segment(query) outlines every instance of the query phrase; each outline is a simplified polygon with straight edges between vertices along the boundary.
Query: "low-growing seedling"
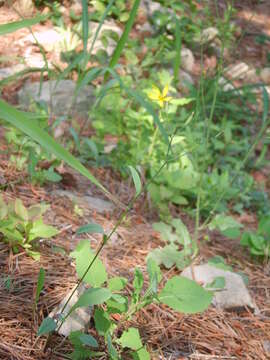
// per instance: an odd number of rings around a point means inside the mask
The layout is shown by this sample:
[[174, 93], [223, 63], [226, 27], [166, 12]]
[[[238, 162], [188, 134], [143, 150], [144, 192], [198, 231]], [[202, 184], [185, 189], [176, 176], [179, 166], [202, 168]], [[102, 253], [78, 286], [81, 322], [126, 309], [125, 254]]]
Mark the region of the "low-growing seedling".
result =
[[240, 244], [248, 248], [250, 252], [253, 256], [257, 256], [263, 258], [267, 261], [270, 256], [270, 216], [268, 215], [261, 218], [259, 222], [257, 231], [255, 232], [251, 231], [243, 232]]
[[40, 204], [34, 205], [28, 208], [25, 207], [20, 199], [16, 199], [7, 203], [4, 201], [2, 196], [0, 194], [0, 240], [8, 244], [16, 254], [18, 253], [20, 248], [24, 249], [26, 253], [36, 260], [39, 260], [40, 256], [38, 251], [33, 250], [33, 242], [39, 238], [50, 238], [56, 235], [59, 231], [54, 227], [43, 223], [43, 215], [48, 208], [48, 205]]
[[[188, 230], [184, 224], [180, 219], [173, 219], [169, 225], [162, 222], [157, 223], [153, 224], [153, 228], [161, 234], [161, 238], [167, 243], [165, 247], [156, 249], [149, 253], [148, 259], [152, 259], [159, 265], [164, 265], [168, 269], [175, 265], [180, 271], [190, 263], [192, 258], [197, 252], [197, 248], [196, 244], [192, 239], [190, 235]], [[182, 248], [180, 251], [180, 247]]]

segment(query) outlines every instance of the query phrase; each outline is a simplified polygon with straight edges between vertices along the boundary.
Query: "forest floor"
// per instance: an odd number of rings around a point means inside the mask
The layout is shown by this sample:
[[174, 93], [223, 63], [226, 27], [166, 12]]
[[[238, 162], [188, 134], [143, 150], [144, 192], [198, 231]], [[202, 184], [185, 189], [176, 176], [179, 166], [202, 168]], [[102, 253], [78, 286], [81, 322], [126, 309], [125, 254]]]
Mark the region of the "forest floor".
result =
[[[77, 228], [85, 223], [96, 222], [100, 224], [107, 230], [111, 229], [119, 218], [121, 211], [115, 207], [113, 211], [100, 212], [82, 207], [83, 216], [74, 216], [74, 203], [67, 197], [57, 195], [57, 191], [72, 192], [81, 198], [90, 193], [94, 197], [106, 200], [105, 196], [84, 178], [65, 166], [66, 180], [57, 184], [44, 186], [33, 185], [25, 182], [26, 173], [18, 170], [9, 162], [8, 147], [4, 137], [4, 130], [0, 128], [0, 189], [6, 199], [21, 198], [26, 206], [44, 201], [51, 206], [46, 215], [46, 220], [60, 229], [60, 234], [49, 242], [44, 242], [40, 245], [41, 261], [36, 262], [24, 253], [12, 254], [6, 245], [0, 243], [0, 359], [6, 360], [10, 359], [18, 360], [65, 359], [64, 355], [71, 350], [70, 343], [54, 333], [49, 339], [35, 336], [41, 321], [76, 283], [76, 270], [67, 254], [74, 249], [79, 239], [75, 235]], [[203, 263], [213, 256], [221, 255], [234, 270], [246, 274], [249, 280], [248, 289], [261, 314], [255, 314], [248, 309], [241, 313], [220, 310], [212, 306], [202, 314], [190, 315], [179, 314], [162, 305], [150, 305], [135, 316], [132, 321], [132, 325], [139, 329], [143, 340], [152, 355], [153, 359], [175, 360], [194, 359], [242, 359], [265, 360], [270, 359], [270, 265], [257, 263], [239, 245], [239, 240], [230, 240], [212, 232], [209, 242], [204, 240], [204, 233], [200, 237], [200, 254], [195, 263]], [[140, 267], [145, 273], [145, 258], [150, 251], [164, 244], [158, 233], [154, 231], [151, 224], [158, 220], [156, 212], [149, 209], [147, 199], [143, 197], [136, 202], [127, 219], [118, 229], [111, 242], [104, 248], [101, 257], [110, 275], [124, 276], [131, 279], [133, 268]], [[265, 33], [270, 36], [270, 10], [267, 1], [260, 5], [245, 1], [236, 1], [238, 24], [246, 29], [247, 35], [243, 37], [234, 60], [244, 59], [248, 64], [263, 66], [265, 59], [265, 48], [254, 42], [254, 35], [263, 28]], [[90, 169], [103, 185], [123, 203], [127, 205], [132, 193], [132, 184], [110, 169]], [[0, 39], [1, 56], [17, 56], [23, 48], [9, 45], [27, 34], [27, 30], [23, 30]], [[45, 287], [39, 302], [37, 315], [33, 317], [33, 301], [35, 294], [35, 288], [40, 267], [44, 268], [46, 275]], [[21, 80], [11, 86], [7, 86], [3, 91], [3, 96], [12, 103], [16, 103], [16, 94], [24, 80]], [[0, 8], [0, 24], [17, 19], [16, 14], [4, 7]], [[240, 219], [248, 227], [255, 227], [257, 223], [256, 214], [246, 213]], [[186, 215], [179, 213], [192, 234], [194, 226], [193, 220]], [[263, 171], [254, 175], [257, 181], [267, 182], [267, 172]], [[101, 240], [98, 236], [90, 236], [92, 248], [96, 248]], [[179, 272], [176, 268], [163, 271], [165, 279]], [[10, 280], [9, 290], [6, 289], [6, 280]]]

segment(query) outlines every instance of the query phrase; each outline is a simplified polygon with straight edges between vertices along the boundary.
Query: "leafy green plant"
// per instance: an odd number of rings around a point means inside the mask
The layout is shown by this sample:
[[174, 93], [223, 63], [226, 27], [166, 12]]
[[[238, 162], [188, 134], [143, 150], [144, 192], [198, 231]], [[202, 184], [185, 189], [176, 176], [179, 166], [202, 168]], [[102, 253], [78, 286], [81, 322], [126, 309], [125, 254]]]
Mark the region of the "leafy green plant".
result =
[[[164, 284], [161, 290], [159, 284], [163, 284], [161, 271], [155, 261], [149, 257], [147, 261], [148, 285], [146, 286], [143, 273], [139, 268], [134, 269], [133, 286], [131, 297], [127, 296], [126, 286], [130, 280], [123, 277], [109, 277], [101, 260], [91, 252], [88, 240], [82, 240], [71, 255], [75, 258], [77, 275], [84, 282], [92, 287], [83, 293], [68, 315], [78, 307], [87, 306], [95, 306], [94, 317], [96, 333], [99, 337], [103, 337], [109, 354], [109, 359], [120, 359], [123, 352], [135, 359], [150, 359], [150, 355], [143, 343], [138, 329], [126, 325], [138, 311], [154, 302], [166, 304], [173, 309], [185, 313], [203, 312], [209, 305], [212, 299], [212, 292], [203, 289], [195, 282], [180, 276], [175, 276]], [[92, 335], [76, 332], [70, 334], [70, 340], [74, 347], [74, 351], [71, 355], [72, 359], [86, 359], [90, 356], [98, 356], [103, 354], [95, 350], [100, 346]], [[50, 318], [45, 318], [39, 329], [39, 335], [43, 335], [59, 328], [67, 316], [58, 322]], [[91, 269], [85, 273], [89, 266], [89, 262], [92, 263]], [[92, 231], [97, 232], [92, 225]], [[101, 287], [107, 282], [107, 287]], [[122, 334], [118, 336], [121, 329]]]
[[45, 238], [48, 239], [56, 235], [58, 231], [55, 227], [44, 224], [42, 216], [48, 208], [48, 206], [43, 204], [31, 206], [27, 209], [23, 204], [21, 200], [17, 198], [15, 201], [9, 201], [7, 204], [0, 195], [0, 240], [8, 244], [16, 254], [21, 247], [25, 252], [36, 260], [39, 260], [40, 256], [39, 252], [34, 250], [34, 241], [41, 238]]
[[[193, 256], [195, 256], [198, 250], [195, 244], [190, 235], [188, 230], [184, 224], [180, 219], [172, 219], [169, 225], [162, 222], [157, 223], [153, 224], [153, 228], [160, 233], [162, 240], [166, 242], [166, 246], [162, 248], [156, 249], [149, 253], [148, 259], [152, 259], [159, 265], [164, 265], [168, 269], [175, 265], [180, 271], [191, 262]], [[179, 246], [181, 246], [182, 250], [179, 250]]]
[[257, 256], [263, 258], [267, 261], [270, 256], [270, 216], [266, 215], [260, 219], [258, 226], [257, 232], [251, 231], [247, 231], [243, 233], [241, 239], [240, 244], [248, 248], [248, 249], [252, 255]]

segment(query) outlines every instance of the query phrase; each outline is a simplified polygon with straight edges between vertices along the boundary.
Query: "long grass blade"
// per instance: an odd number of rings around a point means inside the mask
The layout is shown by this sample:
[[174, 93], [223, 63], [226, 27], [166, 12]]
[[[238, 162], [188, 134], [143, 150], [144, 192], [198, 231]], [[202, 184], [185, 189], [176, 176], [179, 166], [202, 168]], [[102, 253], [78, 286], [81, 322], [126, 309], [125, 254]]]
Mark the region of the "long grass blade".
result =
[[48, 16], [49, 15], [38, 15], [35, 17], [30, 19], [26, 19], [19, 21], [9, 23], [0, 25], [0, 35], [3, 35], [14, 32], [20, 29], [34, 25], [41, 22], [41, 21], [45, 21]]
[[174, 17], [175, 23], [175, 49], [176, 53], [174, 61], [174, 81], [176, 85], [177, 86], [179, 79], [179, 71], [181, 63], [181, 52], [182, 42], [180, 28], [179, 21], [177, 17], [177, 16]]
[[88, 36], [89, 31], [89, 27], [88, 20], [89, 22], [88, 15], [88, 1], [86, 0], [82, 0], [82, 6], [83, 10], [82, 14], [82, 18], [83, 36], [83, 44], [84, 52], [86, 55], [87, 51]]
[[[123, 50], [128, 38], [130, 32], [134, 23], [136, 17], [140, 2], [140, 0], [135, 0], [132, 8], [130, 14], [129, 18], [127, 22], [123, 33], [112, 55], [109, 65], [110, 68], [115, 68], [113, 67], [117, 64]], [[105, 73], [105, 80], [107, 80], [108, 76], [108, 72], [106, 75]]]
[[102, 190], [106, 195], [108, 197], [116, 202], [118, 202], [109, 192], [88, 170], [71, 154], [63, 147], [58, 143], [32, 119], [28, 117], [26, 113], [20, 111], [11, 106], [2, 100], [0, 100], [0, 118], [8, 122], [26, 134], [30, 137], [37, 142], [48, 151], [54, 154], [57, 158], [62, 160], [70, 166], [79, 172], [87, 178], [94, 184]]

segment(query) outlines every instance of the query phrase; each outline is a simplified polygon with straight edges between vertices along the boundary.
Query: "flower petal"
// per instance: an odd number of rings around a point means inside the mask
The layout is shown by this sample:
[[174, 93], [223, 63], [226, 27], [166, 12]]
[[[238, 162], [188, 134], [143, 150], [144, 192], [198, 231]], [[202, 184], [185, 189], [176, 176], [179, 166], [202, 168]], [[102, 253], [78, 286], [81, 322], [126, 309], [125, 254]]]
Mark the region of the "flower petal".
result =
[[166, 85], [163, 90], [162, 93], [162, 97], [166, 97], [166, 96], [168, 93], [169, 89], [169, 85]]

